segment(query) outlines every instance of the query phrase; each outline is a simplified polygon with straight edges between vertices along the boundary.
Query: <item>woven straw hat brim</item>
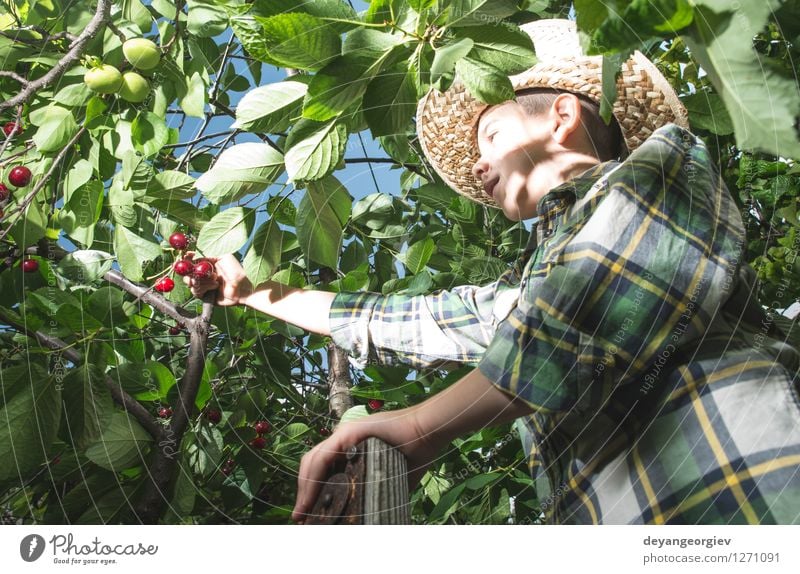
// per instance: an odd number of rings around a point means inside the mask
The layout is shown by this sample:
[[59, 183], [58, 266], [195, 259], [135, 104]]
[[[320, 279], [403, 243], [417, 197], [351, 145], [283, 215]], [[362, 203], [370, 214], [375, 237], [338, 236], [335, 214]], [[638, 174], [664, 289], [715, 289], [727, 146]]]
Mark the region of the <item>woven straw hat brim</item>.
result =
[[[487, 106], [471, 95], [462, 83], [456, 81], [445, 93], [432, 89], [420, 100], [417, 110], [417, 132], [422, 149], [434, 169], [452, 189], [483, 204], [498, 207], [494, 200], [484, 192], [482, 184], [472, 173], [472, 167], [480, 157], [473, 124], [476, 118]], [[533, 37], [539, 62], [529, 70], [510, 78], [515, 92], [529, 88], [550, 88], [581, 94], [599, 104], [602, 93], [602, 56], [583, 56], [563, 57], [565, 50], [578, 51], [574, 22], [563, 20], [536, 21], [521, 27]], [[653, 63], [637, 50], [623, 66], [617, 81], [618, 96], [612, 112], [620, 126], [628, 151], [634, 151], [655, 129], [672, 122], [688, 129], [687, 112], [670, 85]]]

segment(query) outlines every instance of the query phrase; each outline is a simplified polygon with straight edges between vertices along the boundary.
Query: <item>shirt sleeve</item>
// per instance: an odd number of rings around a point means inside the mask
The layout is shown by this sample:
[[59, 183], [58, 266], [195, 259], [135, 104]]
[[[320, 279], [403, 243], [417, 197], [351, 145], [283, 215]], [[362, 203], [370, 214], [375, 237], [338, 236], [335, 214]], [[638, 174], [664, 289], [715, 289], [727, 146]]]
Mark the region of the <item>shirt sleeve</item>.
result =
[[519, 302], [499, 327], [478, 367], [500, 389], [526, 400], [536, 411], [561, 412], [576, 408], [594, 411], [625, 384], [631, 389], [657, 384], [667, 362], [691, 350], [729, 295], [744, 246], [744, 233], [740, 213], [710, 160], [707, 149], [699, 139], [674, 124], [659, 129], [615, 170], [605, 177], [598, 192], [587, 202], [580, 200], [569, 211], [535, 266], [527, 272]]
[[516, 303], [519, 295], [519, 272], [516, 268], [507, 270], [496, 282], [483, 286], [464, 285], [426, 295], [410, 296], [395, 294], [386, 295], [368, 292], [338, 292], [332, 303], [329, 316], [332, 341], [348, 353], [351, 364], [361, 369], [371, 363], [390, 365], [401, 363], [417, 368], [451, 368], [465, 364], [476, 364], [484, 353], [499, 323]]

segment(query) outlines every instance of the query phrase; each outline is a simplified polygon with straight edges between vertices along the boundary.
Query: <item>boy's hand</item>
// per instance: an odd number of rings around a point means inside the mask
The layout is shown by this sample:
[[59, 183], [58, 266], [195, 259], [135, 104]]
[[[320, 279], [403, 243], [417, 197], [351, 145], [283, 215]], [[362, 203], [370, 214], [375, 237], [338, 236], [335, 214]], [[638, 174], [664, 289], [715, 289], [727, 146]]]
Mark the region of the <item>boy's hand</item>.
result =
[[353, 421], [341, 424], [329, 438], [318, 444], [302, 457], [298, 477], [298, 491], [292, 517], [295, 522], [301, 523], [312, 510], [322, 484], [336, 460], [343, 459], [348, 448], [370, 437], [376, 437], [397, 448], [404, 454], [407, 460], [409, 489], [413, 488], [423, 476], [427, 468], [435, 459], [442, 445], [438, 445], [431, 437], [421, 436], [413, 407], [396, 411], [378, 413]]
[[[217, 290], [216, 304], [220, 306], [231, 306], [241, 304], [246, 304], [247, 297], [253, 293], [253, 285], [247, 277], [241, 264], [231, 253], [219, 258], [203, 258], [214, 265], [215, 269], [210, 278], [197, 279], [191, 276], [183, 276], [184, 283], [188, 286], [195, 297], [200, 298], [209, 290]], [[193, 260], [194, 254], [190, 252], [186, 254], [185, 259]]]

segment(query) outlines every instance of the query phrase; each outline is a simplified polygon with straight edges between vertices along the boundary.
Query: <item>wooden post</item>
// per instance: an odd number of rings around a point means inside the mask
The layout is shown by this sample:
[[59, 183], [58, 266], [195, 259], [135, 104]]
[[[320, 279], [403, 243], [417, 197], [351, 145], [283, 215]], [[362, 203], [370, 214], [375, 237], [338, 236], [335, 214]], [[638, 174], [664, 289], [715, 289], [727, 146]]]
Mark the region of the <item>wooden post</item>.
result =
[[406, 460], [402, 453], [379, 439], [370, 437], [366, 442], [365, 452], [366, 458], [364, 497], [364, 524], [410, 524], [408, 481]]
[[310, 516], [306, 519], [305, 524], [410, 524], [410, 519], [406, 461], [402, 453], [379, 439], [370, 438], [348, 451], [345, 469], [329, 477], [323, 485]]

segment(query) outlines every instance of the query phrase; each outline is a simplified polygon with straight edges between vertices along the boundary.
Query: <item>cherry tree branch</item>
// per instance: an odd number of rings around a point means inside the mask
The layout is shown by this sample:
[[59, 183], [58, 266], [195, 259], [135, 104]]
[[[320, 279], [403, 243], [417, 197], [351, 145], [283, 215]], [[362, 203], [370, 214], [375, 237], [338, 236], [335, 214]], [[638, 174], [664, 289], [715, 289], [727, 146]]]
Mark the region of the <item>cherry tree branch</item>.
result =
[[115, 285], [151, 306], [161, 313], [175, 319], [178, 323], [183, 323], [189, 328], [194, 325], [197, 316], [193, 313], [182, 308], [169, 301], [165, 298], [152, 290], [152, 288], [141, 285], [132, 281], [116, 270], [110, 270], [103, 275], [104, 279]]
[[8, 77], [18, 82], [24, 86], [28, 85], [28, 80], [19, 75], [14, 72], [10, 71], [0, 71], [0, 77]]
[[67, 53], [55, 66], [39, 79], [30, 82], [15, 96], [6, 101], [0, 103], [0, 112], [27, 102], [36, 93], [48, 87], [61, 77], [82, 55], [88, 43], [93, 39], [110, 17], [110, 10], [113, 0], [98, 0], [97, 8], [94, 16], [83, 31], [73, 43]]
[[179, 386], [179, 400], [169, 426], [166, 430], [154, 454], [149, 467], [150, 480], [144, 488], [144, 492], [136, 505], [137, 518], [143, 523], [148, 524], [157, 523], [164, 508], [171, 501], [173, 480], [180, 455], [180, 448], [183, 437], [188, 427], [205, 366], [207, 341], [211, 316], [214, 307], [215, 291], [208, 291], [204, 297], [201, 315], [187, 327], [190, 337], [190, 347], [186, 365], [186, 370]]

